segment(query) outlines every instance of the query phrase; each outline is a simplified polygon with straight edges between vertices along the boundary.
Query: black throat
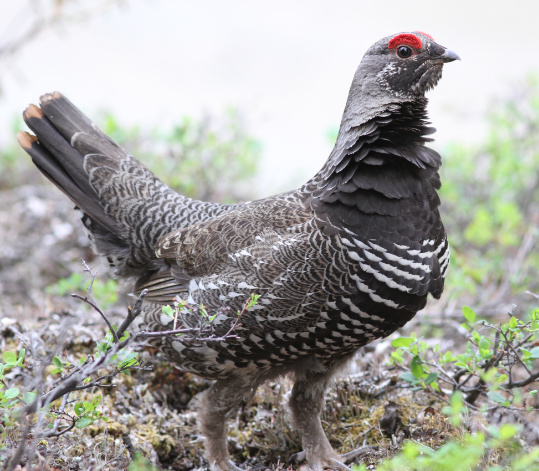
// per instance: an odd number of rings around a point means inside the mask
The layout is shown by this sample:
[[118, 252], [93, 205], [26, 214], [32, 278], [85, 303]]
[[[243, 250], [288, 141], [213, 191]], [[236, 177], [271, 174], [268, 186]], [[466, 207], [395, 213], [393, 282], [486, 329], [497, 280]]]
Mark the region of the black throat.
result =
[[439, 201], [436, 191], [441, 185], [437, 171], [441, 164], [441, 157], [437, 152], [424, 145], [431, 140], [428, 136], [436, 130], [428, 126], [426, 109], [427, 99], [421, 98], [414, 101], [393, 105], [379, 116], [356, 127], [341, 128], [337, 143], [329, 159], [319, 173], [307, 183], [311, 193], [308, 203], [320, 219], [327, 220], [332, 225], [354, 228], [374, 217], [401, 217], [412, 212], [415, 217], [438, 211]]

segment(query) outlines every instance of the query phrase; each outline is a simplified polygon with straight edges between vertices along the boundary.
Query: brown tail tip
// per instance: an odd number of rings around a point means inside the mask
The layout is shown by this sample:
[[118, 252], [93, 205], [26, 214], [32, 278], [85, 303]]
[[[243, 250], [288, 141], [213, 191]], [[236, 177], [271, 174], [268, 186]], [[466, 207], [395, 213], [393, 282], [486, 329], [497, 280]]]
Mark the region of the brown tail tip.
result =
[[23, 114], [23, 118], [26, 120], [30, 118], [36, 118], [40, 119], [44, 117], [44, 113], [43, 112], [40, 108], [35, 105], [31, 104], [26, 109]]
[[45, 94], [40, 97], [40, 102], [41, 104], [45, 104], [51, 101], [53, 101], [59, 99], [64, 98], [62, 94], [57, 91], [53, 91], [55, 92], [47, 93]]
[[33, 143], [39, 140], [36, 136], [35, 136], [23, 131], [19, 131], [17, 135], [17, 138], [19, 143], [22, 147], [26, 149], [30, 149], [31, 148]]

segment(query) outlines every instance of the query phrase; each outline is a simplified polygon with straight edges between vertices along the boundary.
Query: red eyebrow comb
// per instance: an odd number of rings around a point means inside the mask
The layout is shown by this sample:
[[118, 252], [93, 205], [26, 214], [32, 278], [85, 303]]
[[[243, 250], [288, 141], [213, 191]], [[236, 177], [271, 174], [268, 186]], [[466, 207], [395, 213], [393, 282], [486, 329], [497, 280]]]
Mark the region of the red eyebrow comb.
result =
[[408, 33], [400, 34], [396, 36], [389, 42], [388, 47], [389, 49], [393, 49], [398, 46], [403, 45], [408, 45], [416, 49], [422, 49], [422, 43], [418, 36]]
[[430, 35], [424, 32], [420, 31], [415, 31], [415, 33], [418, 33], [423, 35], [429, 38], [433, 41], [435, 41], [433, 37]]

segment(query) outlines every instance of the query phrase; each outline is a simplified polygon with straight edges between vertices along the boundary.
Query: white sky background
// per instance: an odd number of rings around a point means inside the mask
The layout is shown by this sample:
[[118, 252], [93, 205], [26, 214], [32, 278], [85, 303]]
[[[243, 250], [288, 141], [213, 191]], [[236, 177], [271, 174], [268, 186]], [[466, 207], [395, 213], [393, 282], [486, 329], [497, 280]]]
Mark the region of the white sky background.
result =
[[[514, 84], [531, 72], [539, 72], [539, 1], [454, 1], [273, 0], [264, 2], [251, 0], [130, 0], [121, 8], [115, 8], [84, 23], [73, 24], [46, 33], [27, 45], [2, 74], [4, 95], [0, 97], [0, 146], [7, 138], [12, 117], [45, 92], [60, 90], [91, 117], [103, 110], [110, 110], [124, 123], [150, 127], [178, 122], [182, 115], [202, 116], [221, 113], [229, 105], [238, 108], [248, 124], [248, 130], [263, 144], [263, 158], [258, 197], [296, 187], [320, 168], [331, 150], [327, 135], [329, 129], [338, 125], [355, 69], [368, 47], [382, 37], [396, 32], [420, 30], [429, 33], [441, 44], [457, 52], [463, 61], [446, 65], [443, 79], [430, 95], [430, 118], [438, 130], [436, 148], [449, 141], [474, 142], [484, 134], [486, 109], [496, 96], [506, 95]], [[0, 0], [0, 45], [15, 35], [25, 17], [24, 6], [32, 3], [25, 0]]]

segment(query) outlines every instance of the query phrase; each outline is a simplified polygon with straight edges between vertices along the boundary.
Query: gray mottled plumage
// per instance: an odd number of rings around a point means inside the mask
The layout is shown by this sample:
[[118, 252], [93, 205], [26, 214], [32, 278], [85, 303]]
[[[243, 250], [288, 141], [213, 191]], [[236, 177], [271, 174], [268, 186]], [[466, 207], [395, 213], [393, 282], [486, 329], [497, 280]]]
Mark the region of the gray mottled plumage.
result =
[[[180, 338], [164, 338], [159, 345], [170, 359], [189, 371], [217, 381], [200, 402], [199, 421], [207, 440], [207, 456], [214, 469], [235, 469], [226, 451], [225, 416], [242, 401], [249, 399], [263, 380], [291, 372], [297, 378], [290, 401], [293, 423], [301, 430], [306, 456], [312, 469], [330, 466], [348, 469], [331, 448], [321, 428], [319, 416], [325, 391], [334, 372], [361, 346], [396, 331], [424, 307], [429, 293], [439, 298], [449, 261], [449, 249], [438, 209], [439, 168], [442, 158], [425, 145], [434, 129], [427, 126], [425, 92], [438, 83], [444, 63], [459, 58], [423, 33], [391, 35], [374, 44], [366, 53], [354, 77], [335, 147], [324, 166], [311, 180], [297, 190], [245, 204], [225, 205], [195, 201], [173, 192], [131, 155], [96, 128], [76, 107], [58, 92], [41, 97], [40, 108], [29, 106], [23, 117], [37, 137], [22, 133], [19, 140], [41, 171], [77, 205], [95, 251], [106, 258], [117, 276], [134, 278], [137, 290], [147, 289], [144, 320], [150, 330], [170, 329], [170, 320], [160, 310], [177, 296], [194, 305], [203, 304], [209, 312], [219, 313], [213, 324], [217, 335], [226, 334], [251, 293], [260, 295], [259, 303], [244, 314], [233, 338], [213, 343], [183, 343]], [[197, 324], [192, 314], [183, 320]]]

